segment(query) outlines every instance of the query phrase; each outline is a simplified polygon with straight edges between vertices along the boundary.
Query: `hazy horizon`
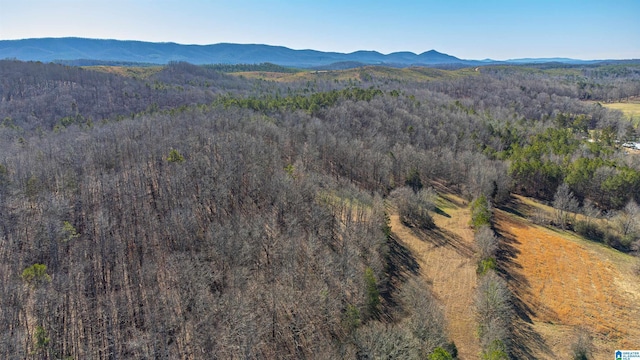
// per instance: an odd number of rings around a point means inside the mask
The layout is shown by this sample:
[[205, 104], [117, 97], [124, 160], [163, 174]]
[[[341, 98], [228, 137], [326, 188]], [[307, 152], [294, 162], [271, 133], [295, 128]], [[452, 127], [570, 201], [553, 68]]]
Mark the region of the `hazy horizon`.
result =
[[273, 0], [205, 1], [189, 0], [90, 0], [24, 0], [19, 2], [0, 0], [0, 40], [71, 37], [175, 43], [189, 45], [207, 45], [220, 43], [261, 44], [291, 48], [347, 53], [363, 50], [377, 51], [384, 54], [407, 51], [419, 54], [431, 49], [465, 59], [569, 58], [587, 60], [620, 59], [640, 59], [640, 23], [636, 19], [640, 11], [640, 2], [629, 0], [615, 2], [587, 1], [535, 1], [517, 2], [498, 0], [482, 2], [463, 0], [453, 3], [403, 0], [391, 3], [382, 0], [341, 2], [334, 0], [320, 2]]
[[457, 54], [446, 53], [437, 49], [431, 49], [420, 52], [415, 52], [406, 50], [390, 52], [382, 52], [372, 49], [362, 49], [346, 52], [326, 50], [328, 51], [309, 48], [292, 48], [287, 46], [276, 44], [254, 43], [237, 43], [223, 42], [207, 44], [200, 44], [182, 43], [170, 41], [149, 41], [134, 39], [95, 38], [88, 38], [76, 36], [66, 36], [64, 37], [50, 37], [32, 38], [10, 39], [0, 39], [0, 41], [6, 40], [9, 41], [32, 40], [45, 39], [68, 39], [72, 38], [92, 40], [98, 40], [134, 42], [143, 42], [159, 44], [174, 44], [186, 46], [205, 46], [223, 44], [252, 45], [263, 45], [267, 46], [288, 48], [294, 50], [306, 51], [306, 50], [326, 52], [329, 53], [338, 53], [349, 54], [361, 51], [374, 51], [386, 55], [397, 53], [408, 52], [417, 55], [431, 51], [436, 51], [448, 55], [460, 58], [462, 60], [490, 60], [501, 61], [524, 60], [530, 59], [534, 60], [539, 59], [566, 59], [590, 61], [605, 60], [638, 60], [640, 57], [636, 58], [617, 59], [611, 58], [589, 59], [574, 58], [558, 56], [540, 57], [534, 57], [512, 58], [507, 59], [481, 58], [474, 59], [468, 58], [462, 58], [456, 55]]

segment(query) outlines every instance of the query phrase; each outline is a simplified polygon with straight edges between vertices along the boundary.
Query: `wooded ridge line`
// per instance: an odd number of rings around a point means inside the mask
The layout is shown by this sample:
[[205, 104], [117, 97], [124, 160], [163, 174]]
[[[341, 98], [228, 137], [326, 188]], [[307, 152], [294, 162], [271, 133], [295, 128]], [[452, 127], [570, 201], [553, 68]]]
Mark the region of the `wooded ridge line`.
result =
[[604, 61], [582, 60], [563, 58], [517, 59], [498, 61], [489, 59], [481, 60], [468, 60], [431, 50], [418, 54], [410, 52], [398, 52], [383, 54], [376, 51], [357, 51], [350, 53], [328, 52], [313, 50], [296, 50], [284, 47], [258, 44], [241, 44], [223, 43], [207, 45], [185, 45], [173, 43], [159, 43], [134, 41], [76, 38], [40, 38], [17, 40], [0, 40], [0, 59], [13, 59], [45, 62], [78, 60], [166, 64], [172, 61], [184, 61], [195, 64], [246, 64], [271, 63], [284, 66], [305, 68], [326, 67], [336, 63], [350, 66], [375, 64], [400, 67], [415, 66], [478, 66], [492, 64], [546, 63], [551, 62], [570, 64], [592, 64]]

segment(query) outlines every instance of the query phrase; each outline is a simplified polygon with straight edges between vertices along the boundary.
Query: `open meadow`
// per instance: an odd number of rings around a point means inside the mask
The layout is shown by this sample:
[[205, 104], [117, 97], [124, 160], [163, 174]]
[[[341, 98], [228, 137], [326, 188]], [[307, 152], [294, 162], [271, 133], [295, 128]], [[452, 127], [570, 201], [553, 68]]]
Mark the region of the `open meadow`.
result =
[[640, 100], [631, 100], [631, 101], [611, 103], [602, 103], [603, 106], [609, 109], [618, 110], [622, 112], [626, 117], [634, 121], [636, 124], [640, 122]]

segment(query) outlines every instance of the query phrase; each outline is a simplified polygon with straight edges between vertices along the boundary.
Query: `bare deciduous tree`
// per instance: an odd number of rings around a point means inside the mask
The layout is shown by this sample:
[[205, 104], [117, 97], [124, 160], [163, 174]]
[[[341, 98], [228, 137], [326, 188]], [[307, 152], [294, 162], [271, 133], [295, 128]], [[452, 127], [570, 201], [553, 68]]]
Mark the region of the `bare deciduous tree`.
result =
[[556, 216], [556, 224], [563, 229], [575, 219], [575, 212], [578, 212], [579, 204], [575, 198], [569, 187], [566, 183], [562, 183], [558, 188], [554, 196], [553, 207], [554, 205]]
[[493, 230], [489, 226], [485, 225], [476, 230], [474, 234], [474, 238], [480, 259], [486, 259], [490, 258], [495, 257], [496, 253], [498, 249], [498, 239]]

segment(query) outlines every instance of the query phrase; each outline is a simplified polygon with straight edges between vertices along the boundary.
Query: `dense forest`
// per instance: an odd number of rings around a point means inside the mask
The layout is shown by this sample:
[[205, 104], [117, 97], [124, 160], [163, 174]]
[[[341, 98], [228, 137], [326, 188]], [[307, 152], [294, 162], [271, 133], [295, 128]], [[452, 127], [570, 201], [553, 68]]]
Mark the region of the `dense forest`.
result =
[[[173, 63], [146, 77], [129, 77], [66, 65], [0, 61], [0, 323], [0, 358], [77, 359], [121, 359], [350, 358], [444, 359], [455, 357], [456, 349], [446, 332], [441, 306], [424, 283], [410, 274], [417, 272], [415, 262], [389, 230], [388, 209], [396, 205], [414, 227], [429, 228], [435, 184], [474, 202], [474, 226], [483, 261], [495, 258], [495, 237], [490, 229], [490, 208], [509, 205], [511, 194], [523, 194], [560, 209], [552, 225], [574, 229], [623, 252], [637, 252], [640, 226], [614, 231], [564, 215], [579, 212], [629, 219], [640, 215], [640, 156], [625, 152], [620, 143], [640, 140], [640, 128], [619, 112], [606, 109], [601, 103], [640, 96], [640, 64], [590, 66], [490, 66], [424, 81], [378, 77], [375, 66], [359, 71], [367, 75], [347, 80], [323, 78], [283, 83], [221, 73], [221, 67]], [[498, 332], [495, 327], [508, 328], [508, 290], [499, 274], [488, 274], [479, 286], [480, 292], [496, 288], [504, 294], [497, 308], [479, 308], [485, 354], [511, 354], [508, 331]]]

